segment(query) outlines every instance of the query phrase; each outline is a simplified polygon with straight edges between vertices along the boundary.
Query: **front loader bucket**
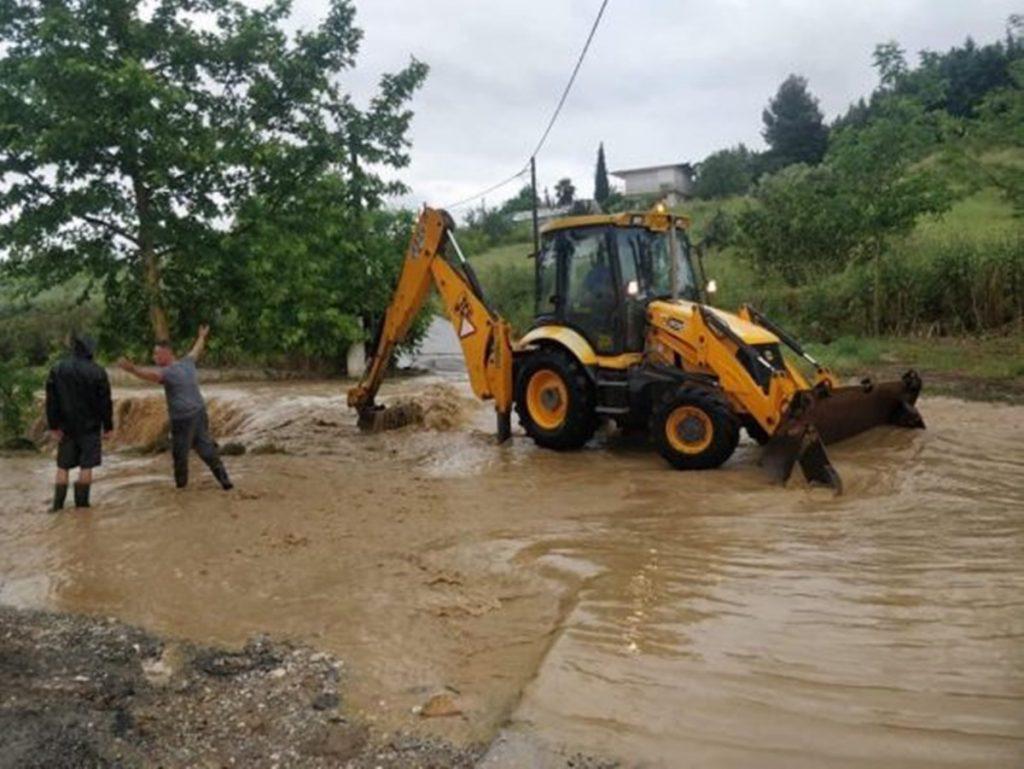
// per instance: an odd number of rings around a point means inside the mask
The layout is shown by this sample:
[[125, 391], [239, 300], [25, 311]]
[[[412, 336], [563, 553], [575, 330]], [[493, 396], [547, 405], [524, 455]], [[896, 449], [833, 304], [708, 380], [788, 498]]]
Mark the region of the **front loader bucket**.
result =
[[829, 459], [823, 443], [815, 427], [806, 420], [794, 420], [779, 429], [765, 448], [761, 463], [778, 482], [786, 483], [798, 462], [806, 480], [813, 485], [820, 485], [832, 488], [836, 494], [842, 494], [842, 481]]
[[890, 424], [910, 428], [924, 428], [924, 422], [915, 405], [922, 386], [919, 374], [909, 370], [900, 380], [878, 383], [866, 379], [857, 385], [831, 389], [819, 387], [805, 393], [792, 404], [789, 415], [768, 443], [762, 463], [783, 483], [787, 480], [798, 461], [808, 482], [830, 486], [841, 494], [842, 484], [825, 451], [825, 445], [842, 441], [880, 425]]

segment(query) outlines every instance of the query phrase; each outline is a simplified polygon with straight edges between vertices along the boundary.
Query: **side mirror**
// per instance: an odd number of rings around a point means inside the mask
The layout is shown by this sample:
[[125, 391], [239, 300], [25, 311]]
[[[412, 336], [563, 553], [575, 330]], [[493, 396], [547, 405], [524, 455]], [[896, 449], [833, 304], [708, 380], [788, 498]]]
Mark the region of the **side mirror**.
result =
[[706, 286], [706, 290], [708, 294], [713, 294], [717, 292], [717, 285], [716, 280], [710, 279]]

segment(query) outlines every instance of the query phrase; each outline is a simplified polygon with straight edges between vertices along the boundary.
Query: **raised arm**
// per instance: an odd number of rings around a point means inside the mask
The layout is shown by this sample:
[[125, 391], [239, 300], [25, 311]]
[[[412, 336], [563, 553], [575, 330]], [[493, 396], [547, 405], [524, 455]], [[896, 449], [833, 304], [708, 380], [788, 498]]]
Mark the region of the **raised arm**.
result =
[[188, 355], [197, 360], [205, 349], [206, 340], [209, 334], [209, 327], [206, 323], [199, 327], [197, 337]]
[[133, 363], [132, 361], [126, 358], [121, 358], [118, 362], [118, 366], [123, 370], [142, 380], [156, 384], [163, 384], [163, 377], [161, 372], [155, 370], [142, 368]]

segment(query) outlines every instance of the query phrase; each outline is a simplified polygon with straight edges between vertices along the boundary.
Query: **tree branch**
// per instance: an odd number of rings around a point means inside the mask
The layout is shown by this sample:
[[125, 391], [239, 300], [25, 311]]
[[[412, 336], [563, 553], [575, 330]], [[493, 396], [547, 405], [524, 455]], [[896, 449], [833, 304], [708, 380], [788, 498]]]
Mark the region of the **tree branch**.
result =
[[140, 242], [137, 238], [121, 227], [115, 224], [94, 216], [81, 214], [80, 218], [89, 223], [103, 228], [120, 236], [129, 241], [137, 246], [141, 246]]

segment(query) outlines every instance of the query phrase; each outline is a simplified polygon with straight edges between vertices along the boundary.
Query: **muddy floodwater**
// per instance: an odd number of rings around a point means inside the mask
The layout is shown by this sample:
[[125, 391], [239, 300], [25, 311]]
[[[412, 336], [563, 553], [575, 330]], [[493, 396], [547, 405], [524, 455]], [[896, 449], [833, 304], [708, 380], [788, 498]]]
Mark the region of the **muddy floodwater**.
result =
[[[388, 383], [387, 397], [415, 395], [428, 403], [427, 424], [373, 437], [357, 433], [340, 384], [213, 385], [206, 389], [221, 441], [241, 441], [250, 451], [226, 460], [238, 488], [223, 494], [196, 459], [190, 490], [172, 489], [169, 456], [126, 450], [159, 434], [160, 400], [155, 390], [119, 390], [121, 449], [109, 455], [98, 477], [92, 511], [47, 515], [52, 459], [0, 457], [0, 603], [109, 615], [170, 635], [234, 645], [261, 631], [328, 650], [346, 660], [351, 696], [346, 705], [382, 727], [438, 734], [457, 741], [494, 742], [484, 766], [540, 766], [578, 750], [645, 767], [1009, 767], [1024, 765], [1024, 407], [922, 398], [927, 432], [882, 428], [830, 450], [847, 492], [773, 487], [756, 465], [757, 447], [745, 443], [724, 469], [697, 473], [672, 472], [653, 451], [608, 433], [578, 453], [540, 451], [519, 433], [509, 446], [493, 445], [493, 415], [458, 378], [434, 376]], [[427, 720], [417, 713], [425, 700], [439, 690], [450, 693], [462, 715]]]

